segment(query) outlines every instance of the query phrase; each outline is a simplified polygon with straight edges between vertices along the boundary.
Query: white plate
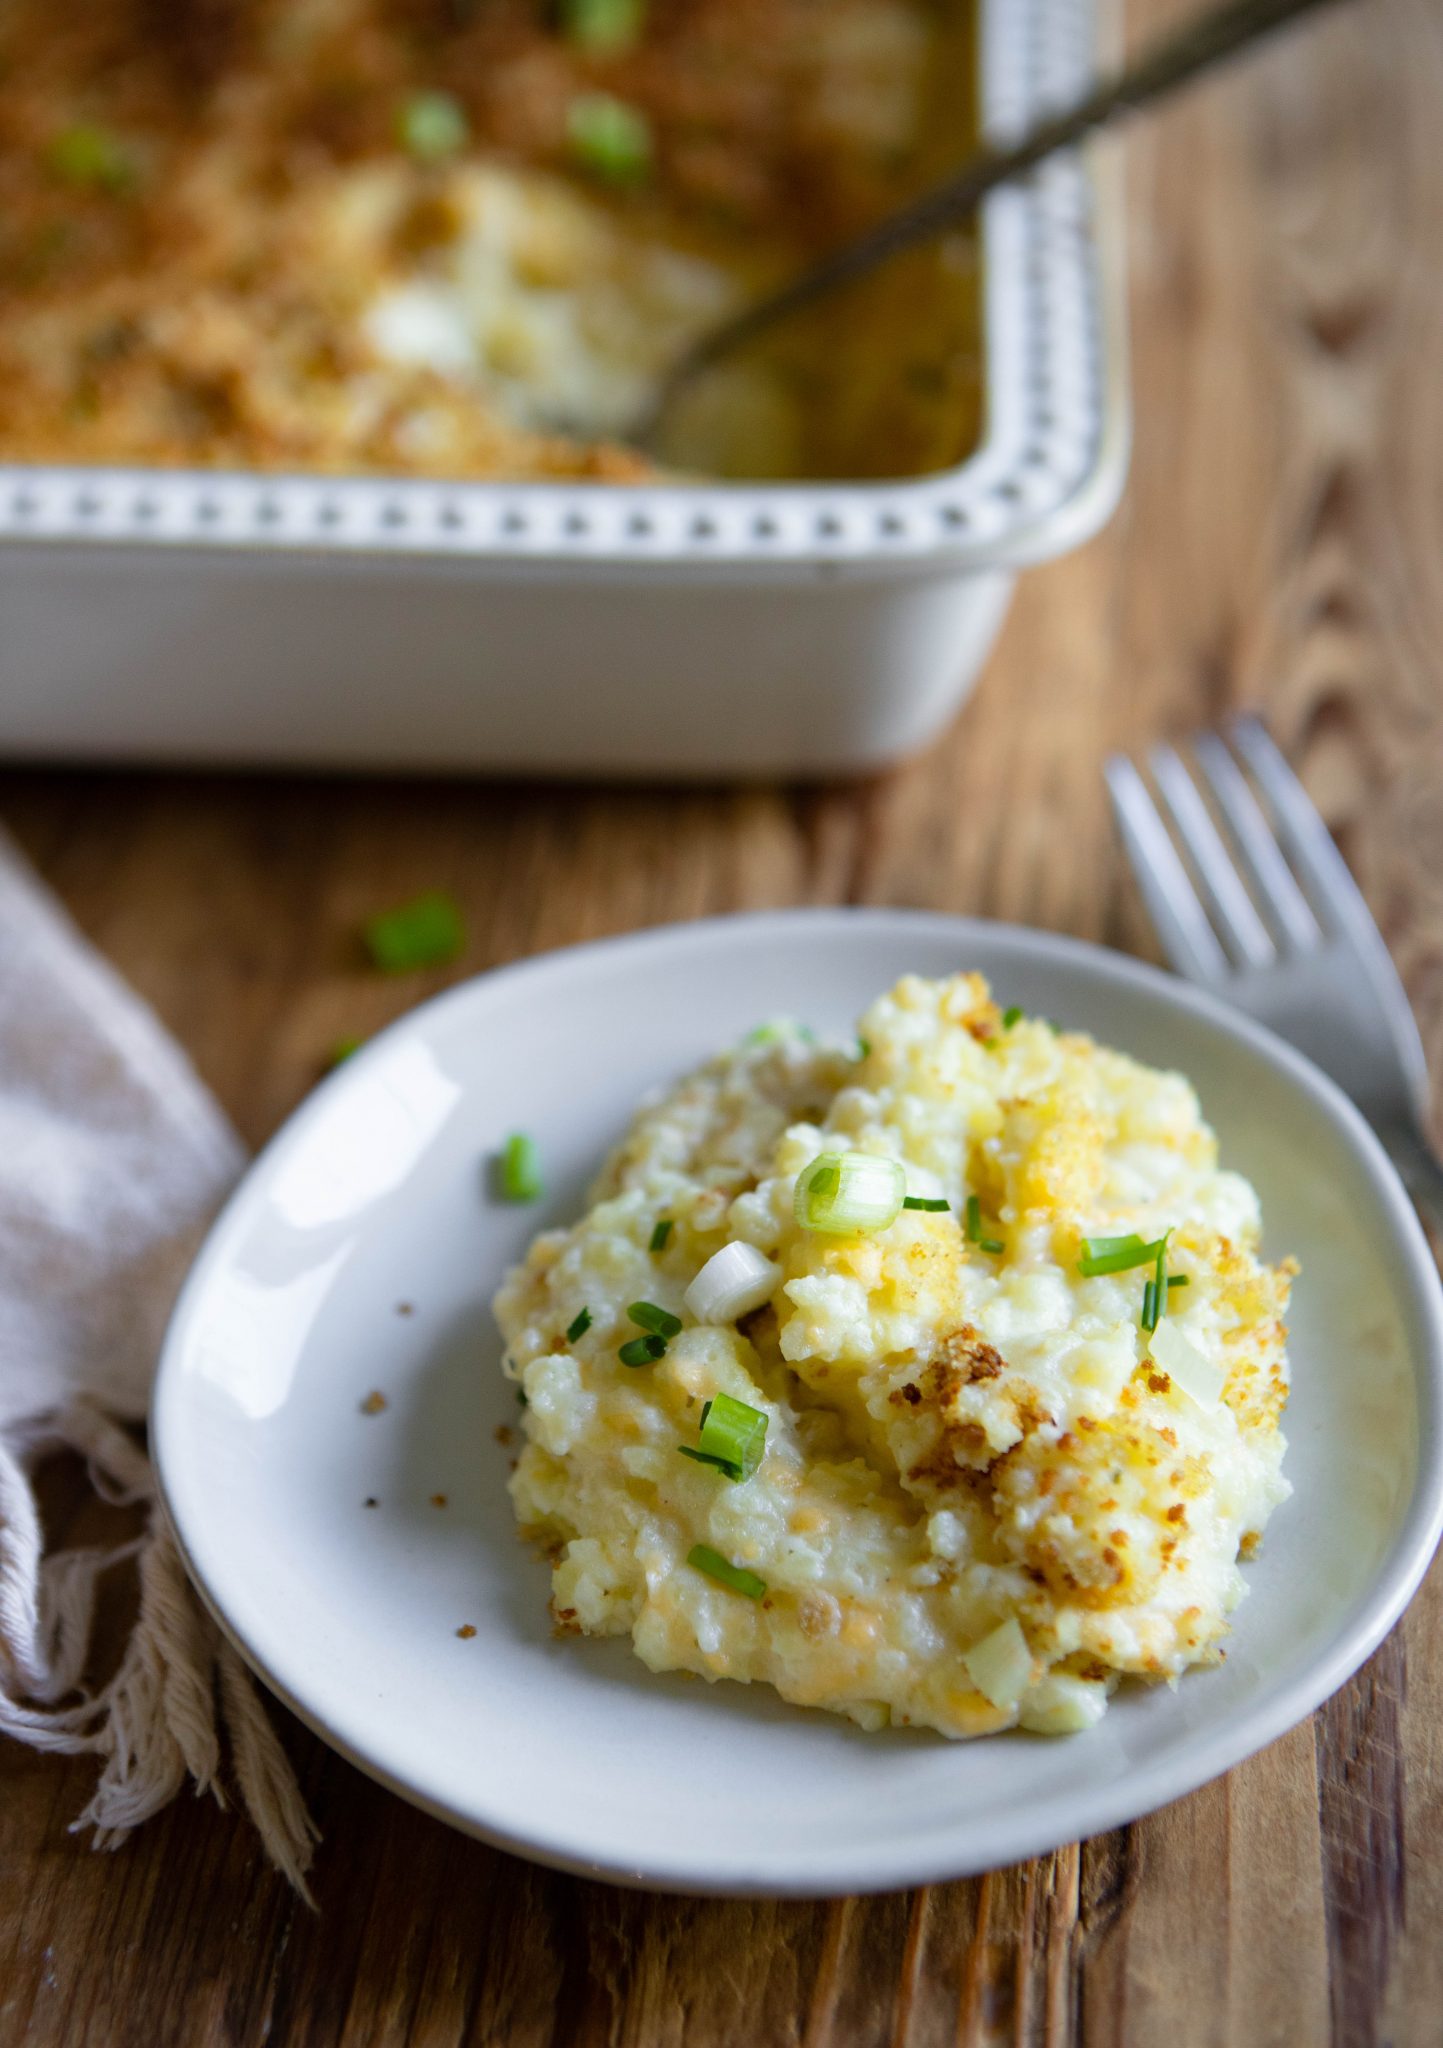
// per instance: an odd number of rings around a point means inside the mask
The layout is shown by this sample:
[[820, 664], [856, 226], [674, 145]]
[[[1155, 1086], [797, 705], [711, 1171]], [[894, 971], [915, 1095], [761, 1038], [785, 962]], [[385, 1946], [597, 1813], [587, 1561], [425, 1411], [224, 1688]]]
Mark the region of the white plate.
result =
[[[1372, 1135], [1338, 1091], [1297, 1054], [1181, 983], [1079, 943], [1001, 926], [905, 913], [814, 911], [693, 924], [566, 951], [472, 981], [403, 1019], [321, 1086], [258, 1160], [218, 1224], [185, 1288], [163, 1351], [152, 1412], [163, 1492], [190, 1568], [215, 1613], [268, 1685], [342, 1753], [409, 1799], [475, 1834], [550, 1863], [626, 1881], [699, 1891], [813, 1894], [898, 1887], [999, 1865], [1132, 1819], [1225, 1770], [1310, 1712], [1362, 1662], [1401, 1613], [1435, 1546], [1443, 1517], [1443, 1306], [1436, 1272], [1407, 1200]], [[495, 1430], [517, 1417], [487, 1301], [538, 1226], [574, 1215], [590, 1176], [641, 1095], [766, 1018], [786, 1012], [839, 1031], [904, 970], [940, 975], [965, 965], [987, 972], [998, 994], [1194, 1078], [1227, 1160], [1260, 1188], [1270, 1254], [1298, 1253], [1287, 1469], [1297, 1492], [1272, 1521], [1224, 1666], [1165, 1689], [1123, 1691], [1096, 1732], [1059, 1741], [1014, 1734], [961, 1746], [913, 1730], [868, 1737], [840, 1719], [790, 1708], [762, 1689], [652, 1677], [623, 1643], [551, 1638], [545, 1566], [516, 1537]], [[533, 1210], [491, 1200], [486, 1157], [516, 1127], [535, 1134], [548, 1169], [549, 1198]], [[370, 1389], [387, 1395], [383, 1414], [360, 1412]]]

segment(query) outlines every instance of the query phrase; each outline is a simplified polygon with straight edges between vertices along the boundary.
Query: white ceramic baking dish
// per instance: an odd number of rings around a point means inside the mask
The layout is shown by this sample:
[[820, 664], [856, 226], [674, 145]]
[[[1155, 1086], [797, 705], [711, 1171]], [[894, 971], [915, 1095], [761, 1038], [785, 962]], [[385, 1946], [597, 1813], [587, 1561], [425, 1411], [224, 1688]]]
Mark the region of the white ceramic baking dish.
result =
[[[1061, 552], [1094, 531], [1115, 503], [1126, 461], [1127, 413], [1117, 208], [1093, 162], [1073, 157], [988, 202], [983, 222], [985, 429], [978, 451], [956, 470], [917, 481], [852, 485], [522, 485], [0, 466], [0, 749], [11, 757], [666, 776], [820, 775], [871, 768], [923, 746], [965, 697], [998, 632], [1018, 566]], [[1097, 60], [1100, 22], [1095, 0], [982, 0], [981, 96], [985, 129], [1002, 136], [1081, 84]]]

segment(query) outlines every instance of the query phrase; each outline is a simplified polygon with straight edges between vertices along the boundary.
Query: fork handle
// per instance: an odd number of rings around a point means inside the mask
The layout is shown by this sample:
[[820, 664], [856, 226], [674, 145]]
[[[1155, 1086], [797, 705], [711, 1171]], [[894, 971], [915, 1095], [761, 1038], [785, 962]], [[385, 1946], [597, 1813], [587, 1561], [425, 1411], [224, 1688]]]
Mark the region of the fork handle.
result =
[[1443, 1242], [1443, 1166], [1426, 1135], [1420, 1130], [1384, 1130], [1380, 1135], [1412, 1199], [1437, 1237]]

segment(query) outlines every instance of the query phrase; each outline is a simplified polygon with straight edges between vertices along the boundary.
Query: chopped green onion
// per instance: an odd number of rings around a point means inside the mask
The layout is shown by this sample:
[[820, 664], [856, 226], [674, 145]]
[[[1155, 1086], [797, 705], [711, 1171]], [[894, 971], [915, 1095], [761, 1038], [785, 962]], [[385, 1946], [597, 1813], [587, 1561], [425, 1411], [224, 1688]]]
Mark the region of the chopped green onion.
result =
[[1003, 1013], [1002, 1022], [1004, 1030], [1010, 1030], [1022, 1019], [1024, 1012], [1020, 1005], [1011, 1005]]
[[527, 1134], [517, 1132], [507, 1137], [500, 1159], [500, 1182], [503, 1199], [514, 1202], [531, 1202], [539, 1199], [543, 1191], [539, 1151], [534, 1139]]
[[733, 1461], [699, 1449], [683, 1445], [678, 1447], [679, 1454], [693, 1461], [719, 1470], [732, 1480], [738, 1480], [742, 1476], [739, 1469]]
[[735, 1240], [722, 1247], [705, 1264], [685, 1292], [684, 1305], [702, 1324], [726, 1324], [767, 1304], [781, 1278], [782, 1270], [748, 1242]]
[[588, 1307], [583, 1306], [566, 1330], [567, 1343], [575, 1343], [592, 1327], [592, 1317]]
[[101, 127], [88, 123], [78, 123], [62, 131], [52, 139], [46, 152], [46, 161], [51, 172], [69, 185], [118, 195], [134, 183], [137, 171], [135, 159], [125, 144]]
[[641, 1367], [655, 1362], [665, 1355], [667, 1346], [664, 1338], [655, 1334], [648, 1334], [623, 1344], [617, 1354], [624, 1365], [632, 1368]]
[[816, 1034], [812, 1029], [791, 1019], [776, 1019], [760, 1025], [748, 1032], [742, 1043], [749, 1046], [775, 1043], [791, 1038], [797, 1038], [808, 1044], [816, 1044]]
[[1167, 1282], [1168, 1288], [1186, 1288], [1190, 1283], [1189, 1276], [1181, 1274], [1168, 1275]]
[[439, 162], [458, 153], [469, 140], [469, 125], [464, 108], [451, 94], [436, 89], [414, 93], [401, 106], [397, 119], [397, 136], [401, 144], [412, 157], [423, 162]]
[[652, 154], [651, 130], [644, 115], [624, 102], [604, 93], [589, 93], [573, 99], [567, 113], [567, 134], [572, 156], [585, 169], [614, 184], [632, 184], [644, 179], [650, 167]]
[[907, 1196], [903, 1202], [903, 1209], [933, 1213], [950, 1211], [950, 1203], [944, 1198], [926, 1198]]
[[1006, 1248], [1004, 1241], [985, 1235], [979, 1196], [973, 1194], [968, 1197], [965, 1208], [965, 1234], [968, 1241], [975, 1244], [982, 1250], [991, 1254], [1002, 1254]]
[[863, 1060], [870, 1057], [872, 1049], [870, 1040], [863, 1036], [859, 1036], [857, 1042], [857, 1058]]
[[887, 1229], [900, 1213], [905, 1195], [905, 1174], [898, 1160], [860, 1152], [821, 1154], [797, 1176], [794, 1195], [794, 1216], [803, 1228], [826, 1235], [871, 1232]]
[[652, 1253], [660, 1253], [665, 1250], [673, 1228], [673, 1221], [669, 1218], [662, 1218], [655, 1224], [650, 1240], [649, 1248]]
[[740, 1482], [750, 1478], [761, 1463], [769, 1420], [764, 1413], [721, 1392], [705, 1405], [701, 1414], [699, 1443], [696, 1449], [680, 1446], [683, 1455], [718, 1468], [734, 1481]]
[[1141, 1328], [1148, 1332], [1154, 1331], [1167, 1310], [1167, 1295], [1166, 1252], [1172, 1231], [1168, 1231], [1158, 1242], [1153, 1280], [1145, 1286]]
[[598, 54], [607, 54], [630, 47], [639, 38], [645, 19], [645, 0], [563, 0], [562, 23], [567, 38], [580, 48]]
[[641, 1328], [663, 1339], [669, 1339], [679, 1334], [683, 1326], [679, 1317], [654, 1304], [644, 1301], [639, 1301], [630, 1305], [628, 1312], [629, 1318]]
[[342, 1064], [354, 1055], [366, 1041], [358, 1035], [346, 1035], [336, 1040], [332, 1046], [328, 1058], [328, 1067], [335, 1068]]
[[374, 965], [385, 973], [400, 973], [448, 963], [458, 956], [465, 945], [465, 931], [461, 913], [453, 898], [441, 891], [426, 892], [403, 905], [369, 919], [363, 929], [363, 939]]
[[717, 1552], [707, 1545], [697, 1544], [690, 1550], [687, 1561], [690, 1566], [728, 1588], [753, 1600], [760, 1600], [767, 1590], [766, 1583], [760, 1576], [746, 1569], [732, 1565]]
[[1122, 1272], [1155, 1261], [1166, 1244], [1166, 1237], [1146, 1243], [1134, 1232], [1122, 1236], [1090, 1238], [1082, 1239], [1082, 1255], [1078, 1262], [1078, 1270], [1086, 1278]]

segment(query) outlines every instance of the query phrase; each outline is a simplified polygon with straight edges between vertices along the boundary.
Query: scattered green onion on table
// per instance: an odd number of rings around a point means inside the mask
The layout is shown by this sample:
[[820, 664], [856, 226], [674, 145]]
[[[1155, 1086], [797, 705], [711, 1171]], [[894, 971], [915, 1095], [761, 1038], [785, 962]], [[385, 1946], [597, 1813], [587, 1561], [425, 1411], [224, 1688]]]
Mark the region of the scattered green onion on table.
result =
[[370, 918], [363, 927], [363, 939], [373, 964], [383, 972], [397, 974], [450, 963], [457, 958], [465, 946], [465, 926], [455, 899], [440, 891], [428, 891], [393, 909]]
[[644, 180], [650, 170], [652, 155], [651, 131], [645, 116], [629, 104], [603, 92], [583, 94], [572, 101], [567, 114], [567, 136], [572, 156], [578, 166], [614, 185], [636, 184]]

